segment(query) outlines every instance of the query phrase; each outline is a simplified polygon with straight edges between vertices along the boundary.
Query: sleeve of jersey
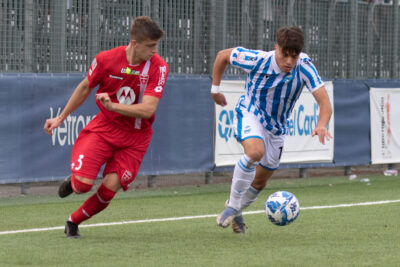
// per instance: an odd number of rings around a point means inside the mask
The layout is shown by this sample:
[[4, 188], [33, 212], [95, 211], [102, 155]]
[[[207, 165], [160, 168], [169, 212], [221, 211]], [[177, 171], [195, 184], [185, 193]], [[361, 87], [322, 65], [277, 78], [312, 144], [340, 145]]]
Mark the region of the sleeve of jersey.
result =
[[317, 71], [310, 58], [303, 58], [300, 66], [300, 70], [302, 77], [303, 81], [304, 81], [306, 86], [311, 93], [323, 86], [324, 84]]
[[154, 68], [154, 70], [150, 73], [149, 78], [149, 80], [145, 90], [144, 95], [149, 95], [161, 98], [163, 93], [166, 81], [168, 76], [169, 70], [167, 65], [159, 65]]
[[90, 68], [88, 72], [87, 77], [89, 81], [89, 88], [93, 88], [95, 87], [100, 83], [102, 75], [101, 66], [101, 64], [99, 59], [99, 55], [97, 55], [93, 60], [91, 64]]
[[230, 62], [232, 66], [240, 68], [247, 72], [249, 72], [253, 70], [257, 64], [259, 51], [247, 49], [242, 47], [237, 47], [232, 50], [230, 57]]

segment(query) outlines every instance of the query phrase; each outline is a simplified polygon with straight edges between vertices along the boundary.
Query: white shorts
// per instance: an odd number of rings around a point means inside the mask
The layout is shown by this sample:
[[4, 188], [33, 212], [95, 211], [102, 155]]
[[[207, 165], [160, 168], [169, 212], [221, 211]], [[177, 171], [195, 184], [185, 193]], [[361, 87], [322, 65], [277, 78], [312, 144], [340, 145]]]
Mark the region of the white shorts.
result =
[[234, 131], [237, 141], [241, 142], [247, 139], [252, 138], [258, 138], [264, 141], [264, 145], [265, 151], [264, 155], [260, 161], [260, 165], [265, 168], [269, 170], [276, 170], [279, 166], [281, 156], [284, 144], [285, 135], [275, 135], [263, 127], [258, 118], [252, 113], [248, 112], [246, 108], [241, 108], [239, 112], [236, 108], [236, 115], [234, 119], [235, 131]]

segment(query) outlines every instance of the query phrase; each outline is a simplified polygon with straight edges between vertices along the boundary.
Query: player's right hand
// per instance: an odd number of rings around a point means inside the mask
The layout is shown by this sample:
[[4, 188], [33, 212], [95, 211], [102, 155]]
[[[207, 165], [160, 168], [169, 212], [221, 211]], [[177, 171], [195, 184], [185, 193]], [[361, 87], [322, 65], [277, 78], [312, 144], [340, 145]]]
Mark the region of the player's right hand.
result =
[[54, 117], [56, 118], [47, 119], [44, 125], [44, 131], [51, 136], [53, 135], [52, 130], [59, 127], [63, 121], [63, 120], [60, 119], [60, 117]]
[[113, 103], [110, 98], [108, 94], [109, 93], [100, 93], [96, 94], [96, 100], [97, 100], [108, 110], [113, 111]]
[[332, 139], [332, 135], [330, 133], [327, 129], [326, 127], [321, 127], [317, 125], [315, 129], [312, 132], [312, 137], [316, 136], [317, 135], [319, 139], [320, 143], [323, 143], [321, 144], [325, 145], [325, 138], [328, 141]]
[[211, 94], [213, 99], [215, 103], [222, 106], [226, 106], [227, 104], [226, 98], [225, 98], [224, 94], [220, 93], [213, 93]]

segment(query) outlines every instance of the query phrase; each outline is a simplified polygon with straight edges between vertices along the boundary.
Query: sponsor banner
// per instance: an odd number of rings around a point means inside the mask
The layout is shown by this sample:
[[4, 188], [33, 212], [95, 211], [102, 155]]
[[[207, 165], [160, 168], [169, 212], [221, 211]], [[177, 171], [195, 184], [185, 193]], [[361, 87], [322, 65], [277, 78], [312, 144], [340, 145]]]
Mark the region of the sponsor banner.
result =
[[215, 130], [215, 145], [214, 160], [216, 166], [224, 166], [235, 165], [237, 161], [243, 153], [243, 149], [240, 143], [235, 140], [234, 133], [234, 126], [235, 106], [239, 97], [244, 93], [244, 81], [231, 81], [227, 80], [221, 81], [220, 88], [221, 92], [225, 95], [228, 104], [224, 107], [215, 104], [216, 117], [215, 118], [216, 123]]
[[[319, 108], [312, 94], [306, 89], [304, 89], [295, 106], [289, 120], [288, 129], [288, 133], [286, 137], [284, 149], [282, 154], [281, 163], [300, 163], [323, 162], [333, 162], [334, 140], [328, 141], [323, 146], [319, 141], [317, 137], [312, 138], [311, 134], [317, 123], [319, 115]], [[216, 105], [215, 146], [215, 166], [225, 166], [234, 165], [243, 153], [243, 148], [236, 140], [234, 136], [233, 119], [235, 115], [235, 106], [238, 99], [244, 92], [244, 81], [222, 81], [220, 87], [221, 91], [227, 99], [228, 105], [224, 107]], [[333, 108], [333, 82], [326, 82], [325, 85]], [[334, 115], [332, 114], [328, 129], [332, 136], [334, 135]]]
[[372, 164], [399, 163], [400, 161], [400, 120], [396, 119], [396, 114], [400, 114], [400, 106], [394, 103], [400, 103], [400, 88], [370, 88], [370, 100], [371, 146], [371, 158]]
[[[0, 134], [0, 184], [43, 181], [61, 180], [71, 173], [71, 151], [81, 130], [90, 122], [99, 111], [95, 101], [96, 90], [92, 90], [85, 103], [67, 117], [65, 121], [58, 128], [53, 130], [53, 135], [49, 136], [44, 132], [43, 127], [46, 119], [55, 117], [59, 115], [76, 87], [86, 76], [82, 74], [0, 74], [0, 129], [4, 129]], [[151, 143], [141, 165], [139, 175], [151, 175], [205, 172], [211, 170], [213, 166], [212, 128], [214, 119], [213, 103], [209, 91], [210, 78], [196, 75], [177, 75], [169, 78], [165, 86], [166, 90], [157, 109], [156, 119], [153, 126], [154, 132]], [[135, 97], [129, 89], [120, 91], [119, 100], [128, 103]], [[196, 100], [187, 105], [188, 96]], [[129, 179], [131, 174], [125, 173], [123, 179]], [[95, 69], [97, 62], [93, 61], [91, 69]], [[164, 77], [159, 82], [165, 82], [166, 72]], [[103, 175], [100, 170], [99, 176]]]
[[[68, 146], [72, 146], [77, 138], [81, 130], [95, 117], [94, 112], [97, 110], [93, 110], [91, 115], [86, 115], [78, 112], [70, 114], [62, 124], [57, 128], [52, 131], [53, 135], [51, 137], [51, 142], [52, 146], [61, 146], [59, 147]], [[63, 108], [64, 107], [57, 107], [49, 106], [49, 118], [53, 118], [59, 116]], [[65, 97], [68, 99], [68, 96]]]
[[[88, 124], [98, 111], [94, 101], [95, 97], [94, 90], [82, 106], [68, 116], [64, 122], [58, 128], [53, 130], [52, 136], [47, 135], [43, 129], [46, 119], [58, 116], [61, 112], [75, 88], [85, 76], [81, 74], [66, 75], [60, 74], [9, 75], [0, 78], [0, 84], [6, 93], [6, 97], [2, 98], [4, 110], [9, 111], [0, 113], [0, 128], [9, 129], [9, 131], [1, 134], [0, 143], [2, 149], [0, 153], [0, 182], [17, 182], [61, 179], [70, 173], [70, 160], [72, 147], [81, 130]], [[93, 69], [96, 63], [92, 63]]]
[[[319, 118], [319, 107], [311, 93], [305, 88], [296, 103], [292, 113], [288, 120], [288, 131], [281, 160], [282, 163], [329, 162], [333, 162], [334, 148], [334, 109], [327, 128], [333, 138], [329, 141], [325, 141], [325, 146], [319, 142], [318, 136], [312, 137], [311, 135], [314, 128], [315, 128]], [[332, 110], [334, 106], [333, 101], [333, 82], [325, 82], [325, 87], [331, 102]]]

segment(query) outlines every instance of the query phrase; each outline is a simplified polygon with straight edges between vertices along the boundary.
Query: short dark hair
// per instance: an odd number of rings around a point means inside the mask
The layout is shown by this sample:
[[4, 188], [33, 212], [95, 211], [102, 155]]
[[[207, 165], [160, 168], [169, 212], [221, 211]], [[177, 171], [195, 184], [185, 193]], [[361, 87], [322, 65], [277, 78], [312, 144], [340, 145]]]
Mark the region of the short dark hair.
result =
[[283, 52], [288, 53], [294, 53], [298, 56], [300, 54], [303, 48], [304, 44], [304, 36], [302, 31], [299, 27], [294, 27], [288, 28], [290, 27], [282, 27], [278, 29], [277, 34], [277, 41], [278, 45], [282, 50]]
[[147, 40], [156, 40], [160, 39], [164, 36], [164, 32], [163, 31], [150, 17], [144, 16], [140, 16], [136, 18], [135, 18], [132, 23], [130, 29], [130, 34], [131, 40], [135, 40], [139, 42], [141, 42]]

